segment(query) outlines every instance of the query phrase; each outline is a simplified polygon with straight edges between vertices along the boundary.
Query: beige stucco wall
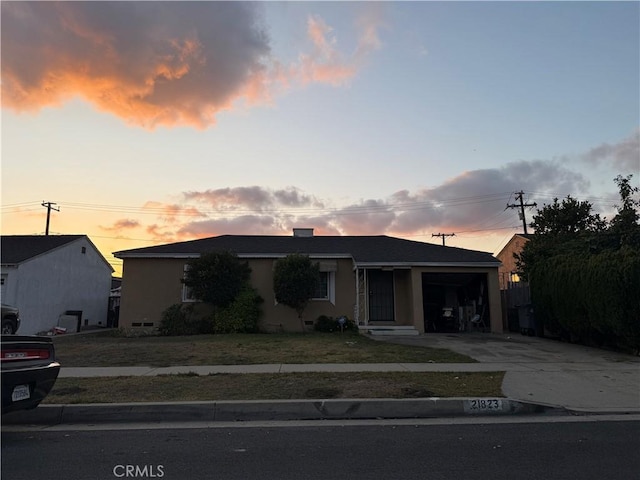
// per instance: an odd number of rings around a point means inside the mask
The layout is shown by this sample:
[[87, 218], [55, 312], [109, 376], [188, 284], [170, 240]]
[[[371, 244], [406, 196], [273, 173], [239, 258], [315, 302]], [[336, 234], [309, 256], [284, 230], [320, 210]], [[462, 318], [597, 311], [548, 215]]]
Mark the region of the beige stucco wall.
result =
[[414, 324], [412, 306], [412, 300], [413, 292], [411, 286], [411, 269], [399, 269], [394, 271], [394, 297], [395, 319], [395, 325], [410, 326]]
[[[120, 327], [130, 327], [134, 324], [154, 324], [146, 326], [158, 327], [163, 311], [171, 305], [182, 302], [182, 285], [181, 280], [186, 259], [124, 259], [120, 317]], [[272, 273], [275, 259], [256, 259], [247, 261], [251, 268], [251, 283], [263, 298], [261, 326], [266, 331], [301, 331], [301, 325], [294, 310], [289, 307], [276, 304], [273, 290]], [[355, 277], [352, 261], [348, 259], [338, 259], [334, 277], [335, 304], [328, 300], [311, 300], [303, 316], [303, 320], [314, 321], [321, 315], [337, 317], [343, 315], [353, 318], [355, 299]]]
[[135, 323], [153, 323], [153, 327], [158, 328], [162, 312], [171, 305], [182, 302], [182, 286], [181, 282], [185, 260], [181, 259], [125, 259], [123, 265], [123, 275], [119, 324], [122, 327], [130, 327]]
[[[252, 269], [251, 280], [252, 285], [256, 288], [265, 301], [262, 306], [264, 314], [262, 321], [262, 327], [268, 331], [301, 331], [301, 325], [296, 313], [292, 308], [276, 303], [273, 288], [272, 272], [275, 259], [258, 259], [249, 262]], [[308, 322], [315, 321], [321, 314], [333, 317], [346, 316], [353, 319], [355, 302], [355, 275], [352, 261], [348, 259], [337, 259], [337, 269], [334, 276], [335, 304], [328, 300], [310, 300], [308, 305], [303, 315], [303, 320]], [[308, 324], [305, 329], [313, 329]]]

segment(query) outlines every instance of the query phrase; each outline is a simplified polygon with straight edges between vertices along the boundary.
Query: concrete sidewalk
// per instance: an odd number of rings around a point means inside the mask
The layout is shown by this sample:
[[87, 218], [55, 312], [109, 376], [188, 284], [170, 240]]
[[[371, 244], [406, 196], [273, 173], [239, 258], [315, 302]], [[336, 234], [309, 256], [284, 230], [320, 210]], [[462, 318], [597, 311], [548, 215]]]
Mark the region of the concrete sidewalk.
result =
[[200, 375], [220, 374], [277, 373], [324, 372], [491, 372], [495, 371], [536, 373], [545, 372], [585, 372], [612, 371], [630, 373], [640, 373], [640, 364], [628, 364], [622, 363], [607, 365], [597, 362], [550, 362], [544, 363], [508, 362], [493, 362], [489, 363], [383, 363], [333, 364], [329, 363], [317, 364], [266, 364], [244, 365], [227, 365], [152, 367], [143, 366], [125, 367], [61, 367], [59, 378], [105, 377], [126, 376], [150, 376], [194, 373]]
[[59, 376], [60, 378], [83, 377], [141, 376], [150, 376], [193, 373], [200, 375], [219, 374], [238, 374], [261, 373], [275, 374], [281, 373], [322, 372], [465, 372], [504, 371], [499, 365], [491, 366], [478, 363], [449, 364], [445, 363], [387, 363], [365, 364], [270, 364], [236, 365], [184, 366], [160, 367], [76, 367], [62, 368]]

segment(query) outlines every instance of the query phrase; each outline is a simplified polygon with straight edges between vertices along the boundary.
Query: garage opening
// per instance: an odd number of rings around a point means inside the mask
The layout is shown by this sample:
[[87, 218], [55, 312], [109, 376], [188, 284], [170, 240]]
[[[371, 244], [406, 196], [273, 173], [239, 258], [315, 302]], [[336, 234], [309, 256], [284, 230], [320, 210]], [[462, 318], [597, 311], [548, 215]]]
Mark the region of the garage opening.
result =
[[425, 332], [454, 333], [476, 330], [489, 330], [489, 322], [490, 314], [488, 306], [487, 273], [422, 273], [422, 292]]

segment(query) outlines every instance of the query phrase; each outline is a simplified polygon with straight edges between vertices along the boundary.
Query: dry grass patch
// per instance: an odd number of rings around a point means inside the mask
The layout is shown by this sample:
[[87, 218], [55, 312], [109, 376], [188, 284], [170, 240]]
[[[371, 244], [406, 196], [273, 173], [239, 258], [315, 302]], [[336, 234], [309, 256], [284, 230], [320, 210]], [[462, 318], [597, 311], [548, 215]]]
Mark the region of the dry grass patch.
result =
[[44, 402], [51, 404], [187, 401], [305, 399], [350, 398], [413, 398], [436, 397], [502, 397], [501, 388], [504, 372], [443, 373], [428, 372], [424, 373], [402, 372], [385, 373], [373, 372], [353, 373], [297, 373], [275, 374], [222, 374], [203, 376], [192, 374], [170, 375], [151, 377], [67, 378], [58, 379], [55, 386]]
[[296, 334], [253, 334], [205, 335], [174, 337], [151, 336], [132, 338], [120, 336], [110, 330], [96, 334], [61, 336], [53, 337], [58, 359], [64, 367], [109, 366], [133, 366], [230, 365], [295, 363], [307, 364], [314, 363], [467, 363], [476, 361], [469, 357], [444, 349], [394, 344], [372, 340], [362, 335], [347, 333], [324, 334], [320, 333]]

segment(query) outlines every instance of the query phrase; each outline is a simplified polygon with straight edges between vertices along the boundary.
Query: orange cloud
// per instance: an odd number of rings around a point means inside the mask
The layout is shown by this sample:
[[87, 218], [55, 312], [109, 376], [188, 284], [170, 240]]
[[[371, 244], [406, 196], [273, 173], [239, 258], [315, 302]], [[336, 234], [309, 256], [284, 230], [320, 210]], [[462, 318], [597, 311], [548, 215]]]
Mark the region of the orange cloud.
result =
[[146, 210], [150, 213], [155, 213], [159, 219], [166, 223], [178, 223], [182, 217], [206, 217], [206, 214], [194, 207], [190, 206], [183, 206], [175, 204], [166, 204], [153, 201], [149, 201], [144, 204], [142, 208]]
[[100, 226], [101, 229], [108, 231], [116, 231], [132, 229], [140, 227], [140, 223], [138, 220], [126, 219], [122, 219], [113, 223], [113, 225], [107, 227], [103, 226]]
[[234, 108], [240, 100], [252, 105], [272, 102], [274, 93], [298, 84], [304, 85], [314, 81], [340, 86], [356, 75], [364, 56], [380, 45], [377, 35], [378, 19], [360, 20], [361, 37], [356, 52], [346, 58], [339, 50], [331, 28], [320, 17], [309, 17], [307, 27], [312, 52], [300, 54], [298, 61], [288, 65], [272, 57], [267, 32], [260, 26], [258, 5], [250, 2], [1, 2], [2, 62], [2, 106], [18, 112], [37, 111], [44, 107], [61, 105], [73, 97], [81, 97], [99, 109], [114, 114], [131, 124], [151, 129], [161, 126], [185, 125], [203, 128], [213, 125], [219, 112]]

